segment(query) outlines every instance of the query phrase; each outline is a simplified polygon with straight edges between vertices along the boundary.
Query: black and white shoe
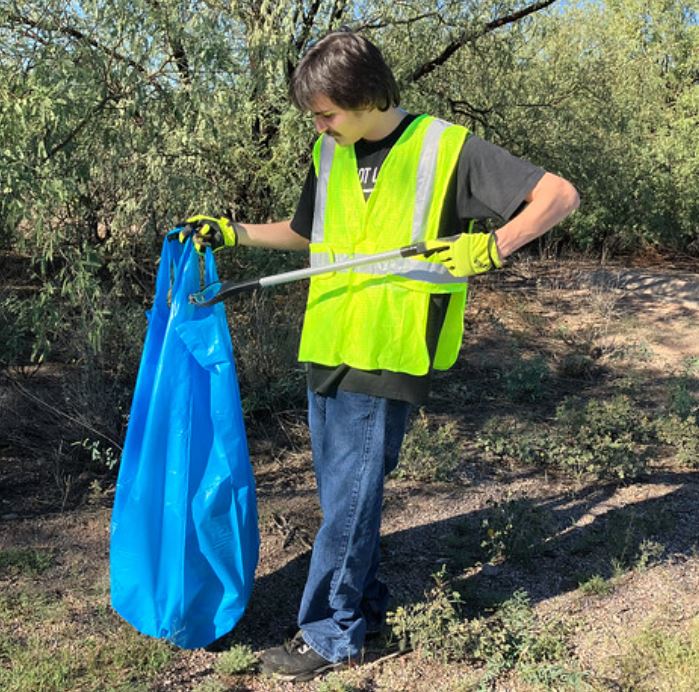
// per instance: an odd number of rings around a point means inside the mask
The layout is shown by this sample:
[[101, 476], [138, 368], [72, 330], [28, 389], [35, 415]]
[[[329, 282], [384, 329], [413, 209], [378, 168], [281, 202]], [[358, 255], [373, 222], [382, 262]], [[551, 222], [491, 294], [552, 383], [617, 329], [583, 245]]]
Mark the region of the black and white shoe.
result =
[[261, 672], [272, 675], [277, 679], [294, 682], [302, 682], [310, 680], [319, 675], [347, 667], [351, 660], [336, 662], [328, 661], [309, 646], [303, 639], [300, 630], [292, 639], [281, 646], [268, 649], [260, 654], [261, 664]]

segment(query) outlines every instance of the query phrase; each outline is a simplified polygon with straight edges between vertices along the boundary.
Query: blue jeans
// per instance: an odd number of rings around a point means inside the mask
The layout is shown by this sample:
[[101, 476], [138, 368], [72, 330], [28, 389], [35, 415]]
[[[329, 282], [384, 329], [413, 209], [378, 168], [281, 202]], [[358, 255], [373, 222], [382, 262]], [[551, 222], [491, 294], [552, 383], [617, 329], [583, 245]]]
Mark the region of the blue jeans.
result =
[[367, 630], [378, 629], [385, 615], [388, 599], [388, 589], [377, 577], [380, 555], [379, 546], [384, 477], [396, 467], [411, 405], [405, 402], [338, 390], [335, 396], [318, 395], [309, 390], [309, 421], [313, 459], [323, 519], [314, 543], [308, 576], [297, 620], [305, 642], [326, 659], [335, 662], [358, 656]]

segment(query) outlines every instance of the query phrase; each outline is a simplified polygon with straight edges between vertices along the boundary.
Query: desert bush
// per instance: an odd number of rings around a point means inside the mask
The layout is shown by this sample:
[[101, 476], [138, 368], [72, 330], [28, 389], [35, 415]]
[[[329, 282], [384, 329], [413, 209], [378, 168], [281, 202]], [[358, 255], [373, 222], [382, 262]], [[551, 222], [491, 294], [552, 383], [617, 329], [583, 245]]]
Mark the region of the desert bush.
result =
[[671, 381], [669, 396], [668, 412], [677, 416], [683, 419], [688, 418], [699, 411], [699, 404], [692, 391], [695, 388], [699, 387], [699, 380], [696, 378], [699, 373], [699, 358], [689, 358], [685, 362], [679, 375]]
[[628, 396], [621, 395], [608, 400], [591, 400], [585, 403], [575, 398], [566, 400], [556, 409], [555, 420], [562, 439], [556, 452], [559, 464], [572, 469], [574, 473], [594, 473], [597, 477], [625, 479], [637, 477], [645, 471], [648, 457], [647, 446], [650, 436], [650, 424], [647, 418]]
[[360, 692], [360, 688], [355, 685], [344, 680], [342, 678], [339, 673], [331, 673], [318, 683], [316, 690], [316, 692]]
[[667, 407], [665, 414], [658, 417], [655, 424], [655, 431], [659, 441], [673, 448], [675, 453], [675, 460], [680, 464], [695, 467], [699, 466], [699, 405], [693, 391], [698, 387], [696, 375], [699, 370], [699, 358], [689, 358], [685, 362], [681, 371], [678, 375], [671, 379]]
[[7, 548], [0, 551], [0, 577], [14, 576], [19, 575], [37, 575], [42, 573], [54, 564], [54, 558], [52, 554], [42, 550], [38, 550], [31, 548]]
[[597, 574], [578, 584], [580, 592], [586, 595], [606, 596], [614, 591], [614, 587], [611, 581]]
[[511, 498], [501, 502], [490, 503], [481, 525], [481, 546], [488, 561], [495, 561], [510, 559], [519, 562], [526, 562], [540, 552], [546, 538], [554, 529], [551, 517], [541, 508], [524, 498]]
[[545, 359], [541, 356], [537, 356], [530, 359], [525, 359], [518, 361], [502, 373], [505, 392], [510, 399], [517, 402], [533, 402], [542, 399], [544, 395], [544, 384], [551, 374]]
[[532, 609], [527, 593], [520, 590], [500, 606], [482, 629], [474, 657], [485, 665], [485, 673], [481, 681], [481, 688], [491, 685], [505, 672], [514, 670], [524, 682], [543, 686], [547, 689], [558, 689], [562, 686], [581, 686], [585, 677], [583, 673], [570, 667], [571, 649], [569, 628], [563, 622], [538, 618]]
[[476, 439], [480, 447], [499, 457], [516, 459], [524, 463], [535, 464], [558, 469], [576, 476], [591, 474], [600, 479], [632, 479], [645, 472], [649, 455], [652, 427], [647, 417], [627, 395], [620, 395], [608, 400], [591, 400], [585, 403], [576, 397], [569, 398], [557, 407], [553, 421], [547, 425], [531, 425], [510, 419], [505, 425], [501, 419], [490, 419]]
[[660, 440], [666, 444], [674, 448], [676, 461], [683, 465], [694, 467], [699, 466], [699, 424], [694, 416], [683, 418], [674, 414], [660, 418], [657, 422], [657, 433]]
[[424, 411], [420, 410], [418, 414], [414, 419], [402, 445], [399, 462], [395, 472], [397, 478], [423, 481], [446, 481], [452, 478], [460, 461], [460, 447], [455, 423], [449, 422], [439, 426], [431, 425]]
[[569, 667], [570, 652], [569, 631], [562, 623], [542, 620], [535, 615], [526, 592], [518, 591], [509, 599], [500, 605], [490, 617], [468, 620], [464, 617], [462, 596], [450, 585], [444, 565], [434, 576], [435, 587], [426, 594], [426, 600], [397, 609], [388, 615], [388, 622], [402, 647], [413, 649], [423, 656], [444, 662], [467, 661], [482, 665], [482, 673], [478, 689], [490, 689], [503, 674], [514, 671], [524, 680], [530, 683], [556, 686], [565, 683], [581, 682], [584, 676], [580, 672]]
[[239, 644], [233, 646], [228, 650], [219, 655], [215, 664], [215, 669], [217, 673], [228, 676], [237, 675], [247, 672], [253, 668], [257, 662], [257, 658], [249, 646]]
[[638, 553], [636, 558], [635, 567], [639, 571], [644, 571], [654, 564], [658, 562], [665, 552], [665, 546], [657, 541], [649, 539], [643, 539], [639, 546]]
[[432, 575], [436, 585], [426, 594], [425, 600], [405, 607], [401, 606], [387, 615], [387, 622], [391, 627], [392, 633], [397, 639], [402, 650], [414, 649], [424, 657], [437, 659], [445, 662], [467, 660], [477, 643], [477, 632], [469, 622], [463, 619], [463, 602], [460, 594], [450, 586], [444, 564], [439, 571]]

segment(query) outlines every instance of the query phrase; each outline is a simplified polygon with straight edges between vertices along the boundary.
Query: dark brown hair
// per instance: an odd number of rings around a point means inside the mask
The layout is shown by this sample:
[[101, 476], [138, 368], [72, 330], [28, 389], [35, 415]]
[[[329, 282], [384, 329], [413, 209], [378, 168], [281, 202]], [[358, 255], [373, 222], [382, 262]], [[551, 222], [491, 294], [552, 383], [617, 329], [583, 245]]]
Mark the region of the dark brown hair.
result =
[[308, 50], [294, 71], [290, 84], [290, 99], [299, 110], [311, 110], [313, 100], [320, 95], [325, 96], [338, 106], [346, 110], [375, 107], [382, 111], [399, 105], [400, 93], [392, 72], [386, 63], [379, 49], [367, 39], [346, 28], [329, 34]]

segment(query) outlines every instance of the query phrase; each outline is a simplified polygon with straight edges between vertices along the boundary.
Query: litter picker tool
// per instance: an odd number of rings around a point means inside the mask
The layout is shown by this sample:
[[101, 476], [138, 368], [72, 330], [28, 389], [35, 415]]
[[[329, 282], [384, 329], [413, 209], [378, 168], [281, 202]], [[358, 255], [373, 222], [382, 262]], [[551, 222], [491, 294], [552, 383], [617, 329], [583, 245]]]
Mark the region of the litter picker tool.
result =
[[[447, 245], [427, 249], [424, 241], [392, 250], [329, 264], [324, 266], [295, 270], [241, 282], [225, 281], [212, 284], [195, 293], [190, 294], [189, 301], [199, 307], [210, 306], [234, 295], [260, 288], [270, 287], [305, 279], [315, 276], [378, 263], [392, 259], [413, 257], [421, 255], [427, 257], [448, 248]], [[452, 242], [457, 236], [444, 238], [444, 242]], [[219, 285], [219, 290], [212, 295], [212, 290]]]

